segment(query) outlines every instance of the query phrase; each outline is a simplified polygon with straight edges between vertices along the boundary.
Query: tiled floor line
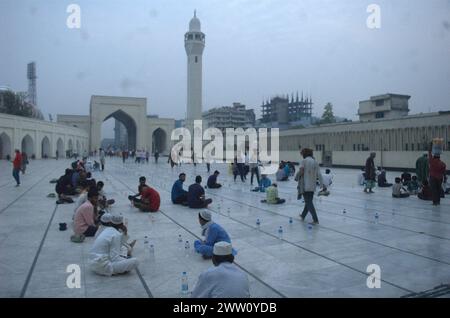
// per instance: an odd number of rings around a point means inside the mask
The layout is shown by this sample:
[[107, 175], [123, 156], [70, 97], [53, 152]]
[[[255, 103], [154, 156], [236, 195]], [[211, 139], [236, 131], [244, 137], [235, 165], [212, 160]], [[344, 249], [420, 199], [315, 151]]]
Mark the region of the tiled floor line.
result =
[[[423, 255], [399, 248], [388, 245], [362, 237], [357, 235], [351, 234], [334, 229], [326, 226], [320, 225], [321, 228], [330, 231], [362, 240], [368, 242], [385, 247], [395, 250], [410, 254], [419, 257], [424, 258], [440, 263], [447, 265], [450, 265], [450, 263]], [[290, 216], [285, 215], [278, 212], [244, 203], [222, 196], [215, 194], [217, 196], [222, 197], [228, 200], [243, 204], [256, 209], [269, 212], [282, 217], [289, 218]], [[419, 234], [421, 232], [412, 231]], [[211, 194], [210, 192], [207, 194]], [[335, 215], [337, 214], [331, 213]]]
[[[450, 238], [426, 233], [425, 232], [417, 231], [401, 227], [383, 223], [380, 222], [377, 224], [387, 227], [410, 232], [417, 234], [420, 234], [436, 238], [450, 241]], [[254, 208], [267, 211], [273, 212], [273, 211], [252, 205], [245, 202], [238, 201], [234, 199], [222, 195], [209, 192], [209, 194], [216, 196], [248, 206]], [[346, 213], [345, 218], [358, 220], [367, 223], [374, 223], [370, 221], [362, 218], [347, 215]], [[340, 214], [331, 212], [324, 210], [319, 212], [337, 216], [342, 215]], [[292, 202], [289, 204], [297, 206], [301, 209], [304, 207], [299, 203]], [[394, 214], [397, 216], [407, 217], [400, 214]], [[442, 224], [446, 224], [443, 222], [436, 222]], [[431, 220], [427, 220], [425, 221], [434, 222]], [[369, 210], [376, 211], [375, 209], [371, 209]], [[326, 201], [325, 204], [329, 204]], [[323, 204], [325, 203], [320, 203]]]
[[[261, 279], [260, 278], [249, 271], [244, 267], [236, 262], [235, 263], [236, 265], [255, 279], [262, 284], [280, 296], [280, 297], [287, 298], [287, 296], [273, 287], [268, 284]], [[198, 235], [194, 233], [184, 226], [179, 223], [175, 220], [169, 216], [162, 210], [161, 209], [158, 211], [172, 222], [180, 227], [190, 234], [198, 239], [202, 239]], [[109, 175], [117, 180], [121, 183], [127, 188], [131, 190], [133, 189], [127, 184], [123, 181], [119, 179], [111, 174], [109, 174]], [[161, 189], [165, 191], [167, 190], [163, 189]]]
[[35, 267], [43, 246], [55, 214], [58, 208], [58, 204], [55, 204], [55, 207], [43, 236], [41, 242], [34, 258], [33, 262], [27, 275], [27, 277], [24, 284], [20, 294], [20, 298], [24, 298]]
[[[406, 218], [421, 220], [436, 223], [445, 224], [450, 225], [450, 222], [443, 221], [439, 221], [422, 217], [413, 216], [405, 214], [399, 213], [395, 214]], [[370, 208], [371, 211], [377, 212], [381, 214], [388, 214], [383, 210], [379, 210], [375, 208]], [[378, 202], [376, 201], [366, 200], [368, 201], [362, 201], [362, 200], [358, 198], [354, 198], [354, 200], [357, 200], [361, 202], [370, 203], [374, 203], [378, 204]], [[359, 208], [364, 208], [361, 206], [357, 206], [359, 205], [347, 203], [348, 207]], [[332, 198], [328, 197], [327, 196], [327, 201], [331, 203], [339, 203], [336, 201], [332, 200]], [[281, 191], [279, 189], [279, 193], [289, 195], [293, 194], [291, 192]], [[420, 208], [416, 208], [415, 206], [408, 206], [408, 209], [416, 209], [422, 211]], [[297, 191], [296, 188], [295, 191]]]
[[25, 191], [15, 199], [7, 205], [7, 206], [0, 210], [0, 214], [7, 210], [10, 207], [17, 201], [30, 191], [38, 184], [41, 182], [53, 172], [50, 172], [45, 175], [35, 183], [31, 186]]
[[[345, 267], [361, 274], [365, 276], [369, 276], [369, 274], [358, 269], [350, 266], [331, 258], [300, 245], [283, 239], [283, 241], [296, 247], [328, 260], [337, 264]], [[409, 293], [415, 292], [403, 287], [402, 287], [394, 283], [384, 280], [386, 279], [380, 279], [385, 283], [402, 290]], [[195, 237], [199, 238], [198, 236], [171, 218], [161, 211], [163, 215], [167, 217], [173, 222], [177, 224]], [[252, 228], [254, 227], [250, 225], [230, 217], [229, 218], [238, 223], [245, 226]], [[131, 187], [121, 180], [115, 177], [115, 178], [124, 185], [131, 190]], [[272, 237], [277, 238], [276, 236], [270, 233], [263, 231], [260, 232]], [[210, 208], [207, 209], [218, 214], [225, 215]], [[255, 277], [255, 275], [248, 271], [243, 269], [252, 276]], [[277, 291], [272, 287], [269, 287], [275, 291], [279, 294], [282, 295], [281, 293]], [[166, 192], [170, 192], [163, 188], [162, 188], [160, 189]], [[271, 286], [266, 283], [263, 282], [267, 286]], [[257, 280], [262, 282], [260, 279]], [[279, 214], [274, 212], [272, 213]]]

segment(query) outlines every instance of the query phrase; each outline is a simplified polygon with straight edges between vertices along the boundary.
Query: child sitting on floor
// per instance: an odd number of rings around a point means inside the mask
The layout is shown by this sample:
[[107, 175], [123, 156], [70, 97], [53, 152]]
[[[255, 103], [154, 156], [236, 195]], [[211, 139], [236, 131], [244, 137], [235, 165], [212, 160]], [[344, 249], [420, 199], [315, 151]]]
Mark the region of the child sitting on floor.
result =
[[406, 189], [402, 186], [401, 179], [402, 178], [396, 177], [395, 179], [395, 183], [392, 188], [392, 197], [397, 198], [404, 198], [409, 197], [409, 194]]
[[412, 180], [408, 183], [407, 188], [409, 193], [412, 195], [414, 194], [414, 195], [418, 193], [419, 186], [417, 178], [417, 176], [412, 176]]

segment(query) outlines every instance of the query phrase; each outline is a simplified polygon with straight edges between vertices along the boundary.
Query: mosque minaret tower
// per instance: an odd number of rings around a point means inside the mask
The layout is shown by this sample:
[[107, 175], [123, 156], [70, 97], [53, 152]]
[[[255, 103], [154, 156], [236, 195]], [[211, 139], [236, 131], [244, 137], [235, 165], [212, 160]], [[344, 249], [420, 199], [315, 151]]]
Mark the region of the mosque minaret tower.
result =
[[185, 33], [184, 43], [185, 41], [185, 49], [187, 56], [187, 104], [186, 127], [193, 129], [193, 120], [202, 120], [202, 56], [205, 45], [205, 34], [201, 32], [201, 25], [200, 20], [196, 17], [196, 13], [194, 10], [194, 15], [189, 24], [189, 31]]

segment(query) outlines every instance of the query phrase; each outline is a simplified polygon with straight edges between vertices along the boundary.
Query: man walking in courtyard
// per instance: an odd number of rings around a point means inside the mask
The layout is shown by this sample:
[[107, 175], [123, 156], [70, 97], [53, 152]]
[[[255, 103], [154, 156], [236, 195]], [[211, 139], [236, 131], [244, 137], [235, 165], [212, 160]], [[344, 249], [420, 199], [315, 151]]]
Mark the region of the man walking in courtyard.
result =
[[101, 166], [101, 171], [104, 171], [105, 165], [105, 153], [103, 149], [101, 147], [99, 153], [99, 154]]
[[366, 184], [364, 190], [365, 193], [374, 193], [372, 190], [375, 184], [376, 173], [375, 169], [374, 158], [376, 157], [376, 153], [372, 152], [369, 157], [366, 161], [365, 168], [365, 176]]
[[432, 152], [432, 144], [431, 144], [428, 152], [429, 162], [429, 166], [430, 184], [432, 196], [433, 204], [435, 206], [440, 205], [440, 200], [442, 189], [442, 184], [446, 169], [445, 163], [440, 160], [440, 152]]
[[20, 152], [17, 148], [15, 151], [15, 157], [13, 161], [13, 171], [12, 173], [14, 178], [16, 182], [16, 187], [20, 186], [20, 173], [22, 161], [22, 157]]
[[302, 213], [300, 216], [303, 222], [309, 211], [311, 213], [313, 220], [312, 224], [319, 224], [319, 222], [315, 208], [313, 202], [314, 193], [316, 188], [316, 183], [318, 180], [321, 187], [323, 182], [318, 162], [313, 158], [313, 151], [307, 148], [303, 148], [302, 153], [303, 159], [300, 165], [299, 179], [302, 178], [303, 186], [302, 193], [305, 201], [305, 205]]

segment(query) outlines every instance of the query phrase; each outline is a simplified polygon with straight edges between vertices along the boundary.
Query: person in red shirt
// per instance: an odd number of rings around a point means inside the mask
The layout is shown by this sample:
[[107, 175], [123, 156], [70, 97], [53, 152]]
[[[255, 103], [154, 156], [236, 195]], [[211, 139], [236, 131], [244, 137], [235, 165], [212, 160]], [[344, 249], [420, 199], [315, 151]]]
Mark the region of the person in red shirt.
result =
[[146, 185], [144, 185], [142, 189], [140, 202], [135, 202], [135, 206], [144, 212], [156, 212], [159, 210], [160, 204], [160, 197], [158, 192], [154, 189]]
[[17, 148], [15, 151], [15, 157], [13, 161], [13, 171], [12, 173], [15, 180], [17, 184], [16, 183], [16, 187], [20, 186], [20, 174], [22, 163], [22, 157], [20, 152]]
[[436, 153], [432, 155], [431, 149], [433, 148], [431, 143], [429, 150], [429, 169], [430, 185], [432, 196], [433, 205], [438, 206], [440, 203], [440, 199], [441, 195], [443, 178], [446, 170], [446, 164], [440, 160], [440, 154]]

